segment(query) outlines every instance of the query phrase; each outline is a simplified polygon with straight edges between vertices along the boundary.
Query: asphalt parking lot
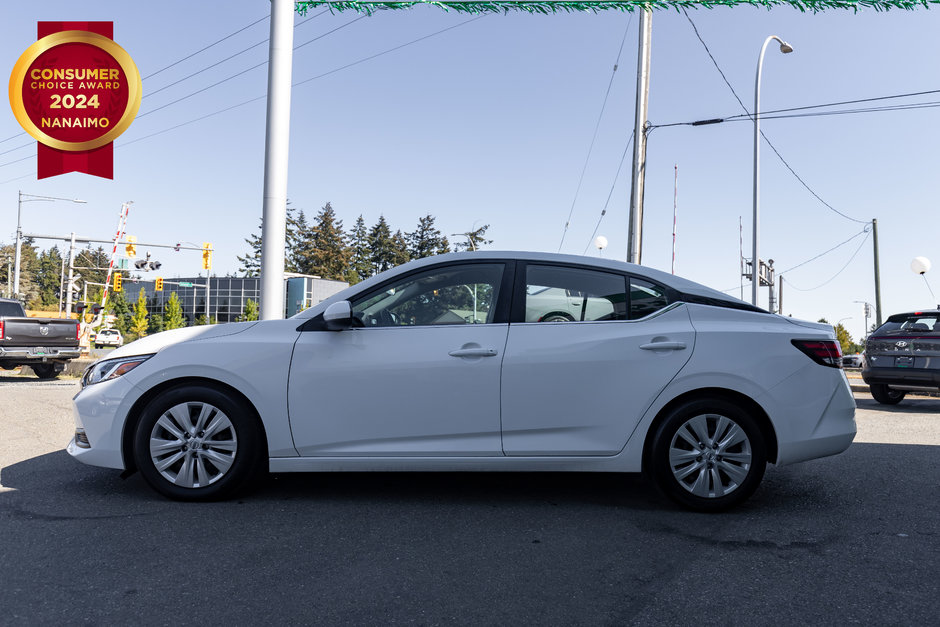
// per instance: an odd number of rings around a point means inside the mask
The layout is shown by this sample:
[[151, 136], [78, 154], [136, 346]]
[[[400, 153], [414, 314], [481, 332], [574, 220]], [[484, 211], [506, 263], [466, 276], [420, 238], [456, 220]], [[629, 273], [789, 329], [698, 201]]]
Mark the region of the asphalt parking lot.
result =
[[78, 390], [75, 381], [45, 382], [25, 377], [0, 378], [0, 624], [190, 624], [195, 623], [458, 624], [935, 624], [940, 574], [940, 399], [912, 398], [895, 407], [880, 406], [866, 394], [857, 394], [859, 436], [843, 455], [787, 467], [769, 467], [763, 486], [742, 508], [722, 515], [691, 514], [673, 507], [639, 477], [589, 474], [356, 474], [271, 476], [258, 492], [240, 500], [213, 504], [179, 504], [159, 498], [136, 475], [122, 481], [116, 472], [75, 463], [63, 450], [73, 430], [69, 399]]

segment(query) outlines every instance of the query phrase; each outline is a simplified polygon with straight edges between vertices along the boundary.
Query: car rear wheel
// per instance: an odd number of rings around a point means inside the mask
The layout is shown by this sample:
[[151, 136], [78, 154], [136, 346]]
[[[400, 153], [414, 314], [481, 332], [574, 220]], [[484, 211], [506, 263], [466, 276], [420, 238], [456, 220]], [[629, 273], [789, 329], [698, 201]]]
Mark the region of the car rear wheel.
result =
[[38, 378], [43, 379], [49, 379], [56, 378], [61, 371], [55, 367], [55, 364], [49, 363], [44, 363], [42, 364], [33, 364], [31, 367]]
[[906, 397], [906, 392], [904, 391], [893, 389], [884, 384], [872, 384], [870, 387], [870, 392], [875, 400], [882, 404], [893, 405], [897, 404]]
[[649, 469], [657, 485], [669, 498], [690, 509], [709, 512], [726, 510], [746, 500], [760, 484], [766, 467], [767, 456], [765, 440], [756, 419], [740, 407], [723, 399], [715, 398], [690, 401], [673, 409], [660, 424], [654, 435], [650, 448]]
[[229, 497], [243, 489], [260, 474], [266, 453], [263, 449], [263, 434], [256, 418], [244, 405], [225, 392], [210, 387], [184, 386], [163, 392], [147, 405], [136, 428], [134, 443], [134, 457], [138, 468], [145, 479], [155, 490], [172, 499], [190, 501], [215, 500]]

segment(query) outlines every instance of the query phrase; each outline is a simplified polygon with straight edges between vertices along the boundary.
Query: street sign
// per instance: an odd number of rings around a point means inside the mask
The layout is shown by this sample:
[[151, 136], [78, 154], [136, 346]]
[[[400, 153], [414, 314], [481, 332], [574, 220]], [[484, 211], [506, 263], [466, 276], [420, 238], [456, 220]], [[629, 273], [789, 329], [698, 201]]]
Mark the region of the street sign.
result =
[[181, 287], [193, 287], [193, 283], [189, 282], [180, 282], [177, 284]]

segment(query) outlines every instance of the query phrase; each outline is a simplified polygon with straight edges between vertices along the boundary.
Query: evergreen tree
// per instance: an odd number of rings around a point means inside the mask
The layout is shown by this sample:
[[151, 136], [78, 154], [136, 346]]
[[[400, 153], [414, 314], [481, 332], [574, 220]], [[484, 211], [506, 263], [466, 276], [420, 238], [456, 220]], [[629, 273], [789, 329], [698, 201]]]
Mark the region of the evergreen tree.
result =
[[49, 310], [58, 309], [60, 290], [60, 282], [62, 270], [62, 256], [57, 246], [53, 246], [49, 250], [41, 252], [37, 261], [37, 271], [35, 275], [36, 296], [29, 304], [31, 309]]
[[[246, 277], [255, 277], [259, 276], [261, 263], [261, 252], [262, 244], [260, 234], [256, 234], [252, 234], [244, 240], [249, 246], [251, 251], [244, 256], [237, 256], [237, 260], [241, 263], [238, 271]], [[262, 229], [262, 225], [259, 223], [259, 233]]]
[[370, 261], [372, 274], [377, 274], [385, 271], [400, 263], [401, 253], [399, 249], [399, 243], [392, 234], [389, 225], [382, 214], [377, 222], [370, 231], [368, 238], [368, 245], [370, 252]]
[[345, 280], [352, 285], [372, 276], [371, 252], [369, 242], [369, 234], [361, 214], [357, 219], [349, 237], [350, 261], [345, 276]]
[[394, 266], [400, 265], [406, 263], [411, 259], [408, 248], [408, 244], [405, 235], [398, 229], [392, 237], [393, 249], [393, 256], [392, 258]]
[[131, 323], [131, 310], [122, 292], [112, 292], [109, 293], [109, 298], [106, 307], [106, 312], [115, 316], [114, 327], [118, 329], [123, 335], [127, 335], [130, 329]]
[[305, 250], [305, 273], [317, 275], [325, 279], [341, 280], [345, 278], [345, 273], [352, 257], [352, 251], [347, 245], [342, 221], [337, 219], [331, 205], [328, 201], [317, 215], [315, 222], [310, 230], [311, 234], [309, 244]]
[[164, 316], [164, 328], [168, 330], [185, 327], [186, 323], [182, 312], [182, 308], [177, 292], [172, 292], [166, 304]]
[[309, 274], [309, 269], [313, 237], [312, 229], [305, 216], [305, 212], [301, 210], [295, 217], [289, 217], [291, 228], [289, 232], [288, 251], [285, 266], [288, 271]]
[[259, 306], [257, 302], [251, 299], [247, 299], [243, 314], [240, 321], [257, 321], [259, 318]]
[[141, 288], [136, 302], [134, 308], [130, 326], [130, 332], [137, 338], [146, 337], [149, 324], [146, 297], [144, 288]]
[[[250, 246], [250, 251], [243, 256], [236, 256], [241, 265], [239, 271], [244, 277], [258, 277], [260, 272], [261, 261], [263, 222], [263, 217], [259, 224], [258, 234], [252, 234], [244, 240]], [[296, 272], [292, 250], [296, 243], [297, 238], [296, 231], [297, 220], [294, 216], [295, 208], [290, 206], [290, 200], [286, 208], [287, 215], [285, 241], [285, 271]]]
[[414, 231], [406, 235], [409, 255], [413, 260], [450, 252], [450, 246], [448, 241], [434, 225], [435, 218], [431, 214], [419, 219], [417, 227]]
[[149, 318], [149, 323], [147, 333], [152, 334], [158, 333], [163, 331], [165, 327], [164, 317], [160, 314], [151, 314]]
[[483, 226], [462, 235], [466, 236], [467, 241], [465, 242], [455, 244], [455, 250], [458, 251], [479, 250], [481, 247], [492, 243], [492, 240], [485, 239], [485, 233], [491, 225], [487, 224]]

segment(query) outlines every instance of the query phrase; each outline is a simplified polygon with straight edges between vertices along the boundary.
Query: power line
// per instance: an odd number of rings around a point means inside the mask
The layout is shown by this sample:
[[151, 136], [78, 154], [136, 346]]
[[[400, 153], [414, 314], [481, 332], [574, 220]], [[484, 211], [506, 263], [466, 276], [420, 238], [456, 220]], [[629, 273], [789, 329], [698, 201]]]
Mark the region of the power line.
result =
[[601, 121], [606, 107], [611, 89], [619, 64], [622, 52], [629, 29], [632, 23], [633, 15], [631, 12], [616, 59], [605, 94], [600, 112], [596, 123], [587, 155], [579, 179], [562, 235], [558, 250], [560, 252], [562, 248], [570, 223], [576, 203], [593, 150]]
[[869, 232], [871, 230], [868, 224], [865, 228], [848, 239], [837, 245], [805, 261], [785, 270], [778, 272], [780, 274], [788, 273], [822, 257], [836, 250], [860, 236]]
[[255, 25], [269, 18], [270, 14], [263, 17], [204, 47], [144, 77], [143, 80], [150, 78], [187, 60], [242, 32]]
[[[147, 93], [144, 97], [150, 96], [165, 90], [173, 86], [196, 76], [238, 56], [270, 41], [270, 37], [245, 48], [199, 70], [153, 91]], [[326, 9], [301, 21], [294, 26], [295, 29], [330, 11]]]
[[[779, 152], [763, 131], [760, 131], [761, 136], [785, 166], [804, 187], [818, 200], [830, 210], [844, 218], [857, 223], [864, 224], [866, 221], [855, 219], [836, 209], [817, 194], [795, 171]], [[741, 107], [747, 115], [749, 119], [753, 119], [753, 115], [748, 110], [724, 74], [698, 30], [683, 6], [683, 12], [691, 25], [697, 37], [705, 49], [709, 57], [721, 75], [725, 83], [728, 87]]]
[[[293, 83], [293, 88], [347, 68], [401, 49], [432, 37], [476, 21], [487, 16], [478, 16], [402, 44], [373, 55], [366, 57], [319, 75]], [[120, 143], [119, 147], [125, 146], [172, 131], [177, 129], [266, 98], [266, 94], [264, 94], [201, 116], [193, 119], [129, 141]], [[0, 165], [2, 167], [31, 158], [28, 157]], [[18, 179], [11, 179], [0, 184], [10, 182]]]
[[[190, 98], [245, 74], [251, 71], [268, 64], [268, 59], [227, 77], [214, 83], [141, 114], [137, 116], [138, 119], [146, 116]], [[325, 33], [296, 46], [292, 49], [295, 50], [328, 36], [359, 21], [368, 17], [368, 15], [362, 15]]]
[[870, 230], [866, 232], [866, 236], [844, 266], [834, 275], [823, 283], [811, 288], [800, 288], [793, 285], [791, 281], [787, 279], [788, 286], [799, 291], [805, 291], [803, 292], [813, 291], [822, 287], [828, 284], [840, 275], [851, 263], [867, 241], [871, 232]]
[[604, 207], [601, 212], [597, 222], [585, 248], [582, 254], [586, 254], [589, 247], [594, 240], [600, 225], [605, 215], [615, 187], [618, 181], [627, 154], [634, 138], [635, 130], [632, 130], [625, 148], [607, 198]]

